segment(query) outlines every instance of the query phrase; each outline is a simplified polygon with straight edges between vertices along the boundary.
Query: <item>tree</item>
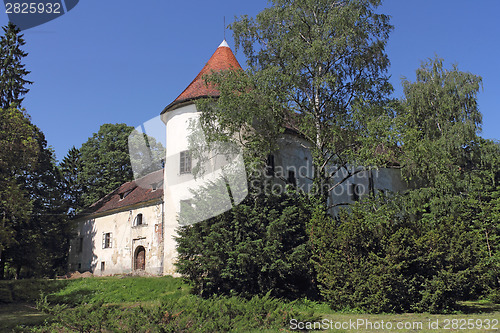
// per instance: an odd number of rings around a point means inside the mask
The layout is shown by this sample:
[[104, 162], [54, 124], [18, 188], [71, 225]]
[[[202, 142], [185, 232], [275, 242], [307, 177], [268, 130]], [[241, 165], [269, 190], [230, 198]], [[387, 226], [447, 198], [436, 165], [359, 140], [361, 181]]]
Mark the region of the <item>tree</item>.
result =
[[[72, 147], [59, 165], [63, 178], [65, 197], [69, 204], [68, 209], [69, 216], [73, 216], [86, 207], [92, 204], [124, 183], [143, 176], [148, 173], [162, 169], [161, 159], [164, 155], [164, 147], [152, 137], [134, 130], [134, 128], [123, 124], [103, 124], [97, 133], [94, 133], [79, 149]], [[136, 166], [138, 170], [133, 169], [132, 165]]]
[[421, 219], [414, 220], [408, 212], [410, 203], [403, 195], [392, 198], [379, 196], [375, 198], [366, 198], [352, 206], [350, 211], [342, 210], [337, 220], [324, 214], [315, 214], [310, 225], [314, 232], [311, 237], [313, 252], [312, 260], [315, 264], [320, 289], [325, 299], [334, 309], [351, 308], [359, 308], [371, 312], [430, 312], [439, 313], [457, 310], [457, 301], [476, 298], [482, 294], [482, 277], [485, 271], [481, 263], [482, 259], [481, 238], [463, 214], [445, 216], [433, 225]]
[[79, 149], [78, 149], [73, 146], [68, 152], [66, 156], [63, 159], [59, 166], [62, 175], [65, 199], [68, 204], [68, 216], [74, 216], [79, 211], [84, 208], [82, 198], [85, 188], [79, 177], [79, 176], [82, 171], [82, 155]]
[[103, 124], [98, 131], [84, 143], [80, 149], [81, 155], [82, 170], [80, 175], [81, 183], [85, 190], [82, 198], [84, 206], [88, 206], [95, 202], [102, 197], [126, 182], [133, 180], [133, 176], [128, 149], [128, 138], [134, 128], [123, 124]]
[[405, 176], [410, 180], [418, 182], [421, 187], [448, 187], [452, 184], [457, 184], [457, 175], [465, 175], [462, 171], [468, 168], [467, 164], [475, 144], [478, 140], [482, 117], [478, 108], [477, 95], [481, 86], [482, 78], [471, 73], [459, 71], [457, 64], [450, 70], [443, 68], [443, 60], [437, 57], [424, 63], [416, 72], [416, 82], [403, 80], [404, 94], [403, 107], [397, 110], [397, 124], [401, 138], [403, 155], [401, 159]]
[[[214, 141], [232, 141], [236, 136], [247, 149], [247, 155], [262, 157], [275, 148], [273, 139], [287, 126], [309, 141], [313, 159], [314, 174], [313, 179], [320, 200], [326, 208], [328, 193], [359, 171], [353, 171], [349, 166], [358, 165], [384, 164], [384, 157], [374, 153], [376, 148], [387, 139], [392, 111], [384, 107], [385, 98], [391, 89], [386, 72], [389, 62], [384, 50], [391, 27], [388, 16], [374, 12], [381, 2], [377, 0], [349, 1], [309, 0], [285, 1], [275, 0], [270, 7], [259, 13], [255, 20], [244, 16], [231, 25], [237, 46], [241, 46], [247, 58], [248, 70], [244, 73], [235, 70], [212, 74], [206, 78], [208, 84], [215, 84], [220, 90], [220, 96], [215, 100], [201, 100], [196, 103], [202, 112], [200, 120], [208, 139]], [[335, 175], [345, 174], [336, 181]]]
[[22, 224], [13, 225], [16, 235], [15, 245], [6, 250], [6, 259], [14, 270], [16, 279], [21, 276], [21, 270], [25, 271], [24, 276], [37, 276], [54, 277], [56, 273], [63, 274], [67, 268], [66, 260], [69, 249], [69, 242], [71, 229], [66, 215], [67, 205], [63, 195], [62, 177], [56, 165], [53, 151], [49, 148], [42, 132], [37, 128], [36, 138], [39, 149], [39, 154], [33, 168], [18, 173], [17, 179], [32, 207], [28, 220]]
[[[259, 179], [254, 179], [250, 193], [243, 201], [230, 210], [202, 222], [181, 227], [178, 232], [177, 245], [178, 256], [177, 269], [193, 287], [193, 291], [206, 298], [215, 294], [249, 296], [270, 294], [275, 297], [296, 298], [305, 296], [312, 298], [317, 297], [312, 268], [309, 262], [310, 251], [306, 229], [306, 225], [310, 215], [307, 199], [293, 191], [281, 194], [271, 193], [271, 187], [265, 188]], [[194, 200], [197, 208], [190, 213], [198, 214], [197, 210], [211, 210], [215, 197], [219, 191], [213, 191], [209, 186], [196, 192]], [[182, 210], [190, 208], [185, 206], [181, 208], [181, 217], [185, 215], [187, 222], [193, 219]], [[180, 218], [181, 226], [185, 220]]]
[[500, 176], [500, 151], [498, 145], [478, 136], [482, 118], [476, 102], [482, 79], [474, 74], [460, 71], [456, 65], [449, 70], [444, 68], [442, 59], [436, 58], [424, 63], [417, 71], [416, 82], [403, 81], [405, 96], [400, 105], [395, 105], [394, 127], [398, 132], [399, 147], [396, 151], [405, 176], [412, 186], [402, 194], [371, 196], [343, 211], [335, 219], [320, 211], [313, 214], [309, 227], [317, 278], [322, 295], [334, 308], [351, 307], [374, 312], [415, 311], [448, 312], [455, 310], [457, 301], [487, 296], [498, 299], [499, 275], [499, 256], [498, 192]]
[[23, 78], [30, 73], [22, 63], [22, 59], [29, 54], [21, 50], [21, 47], [25, 45], [24, 35], [20, 34], [20, 29], [11, 22], [8, 25], [2, 28], [5, 34], [1, 37], [0, 42], [0, 108], [5, 109], [9, 107], [14, 103], [19, 108], [24, 98], [23, 97], [29, 90], [26, 86], [33, 83]]
[[17, 237], [16, 230], [28, 223], [32, 207], [28, 194], [18, 181], [18, 176], [34, 167], [39, 153], [39, 148], [36, 139], [36, 129], [31, 123], [26, 113], [16, 108], [7, 108], [0, 111], [0, 225], [0, 279], [4, 276], [5, 255], [4, 250], [15, 245]]

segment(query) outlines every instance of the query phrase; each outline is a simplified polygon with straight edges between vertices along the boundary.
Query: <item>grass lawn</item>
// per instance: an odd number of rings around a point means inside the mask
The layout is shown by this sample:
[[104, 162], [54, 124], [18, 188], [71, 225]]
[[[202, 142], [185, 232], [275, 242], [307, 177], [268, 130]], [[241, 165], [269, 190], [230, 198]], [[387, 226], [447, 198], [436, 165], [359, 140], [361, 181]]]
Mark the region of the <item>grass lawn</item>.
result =
[[[446, 315], [420, 314], [370, 314], [333, 312], [327, 305], [308, 301], [293, 303], [262, 299], [247, 301], [235, 298], [220, 298], [205, 300], [189, 295], [189, 287], [179, 279], [170, 277], [116, 277], [94, 278], [59, 281], [35, 280], [13, 281], [0, 281], [0, 288], [12, 290], [11, 303], [0, 303], [0, 332], [29, 332], [31, 327], [45, 327], [34, 331], [43, 332], [74, 332], [85, 329], [84, 322], [93, 329], [102, 321], [114, 318], [110, 325], [114, 327], [122, 327], [124, 332], [149, 332], [155, 320], [171, 327], [178, 327], [173, 332], [181, 331], [188, 332], [203, 326], [199, 331], [206, 332], [231, 331], [248, 332], [287, 332], [294, 328], [331, 328], [324, 331], [336, 332], [500, 332], [500, 306], [484, 301], [462, 303], [463, 309], [460, 314]], [[50, 304], [63, 304], [68, 314], [65, 320], [72, 321], [76, 324], [66, 326], [62, 329], [55, 314], [45, 314], [35, 309], [35, 300], [40, 298], [40, 292], [45, 294]], [[193, 329], [184, 330], [187, 326]], [[289, 321], [294, 318], [298, 321]]]

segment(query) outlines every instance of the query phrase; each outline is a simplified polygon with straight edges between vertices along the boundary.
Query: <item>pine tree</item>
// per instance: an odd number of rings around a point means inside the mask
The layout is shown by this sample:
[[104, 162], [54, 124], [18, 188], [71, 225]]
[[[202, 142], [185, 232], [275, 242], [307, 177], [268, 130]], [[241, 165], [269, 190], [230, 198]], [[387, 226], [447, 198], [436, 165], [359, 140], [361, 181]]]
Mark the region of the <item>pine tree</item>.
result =
[[64, 193], [66, 201], [68, 205], [68, 215], [72, 216], [78, 212], [83, 206], [82, 197], [84, 188], [83, 183], [79, 180], [82, 169], [82, 155], [79, 149], [72, 147], [62, 161], [59, 166], [63, 179]]
[[6, 26], [2, 28], [6, 34], [0, 38], [0, 108], [5, 109], [9, 107], [13, 102], [18, 108], [25, 97], [23, 97], [29, 90], [26, 86], [33, 83], [23, 78], [31, 72], [25, 69], [25, 66], [21, 60], [29, 54], [20, 48], [25, 45], [24, 35], [20, 34], [20, 29], [11, 22]]

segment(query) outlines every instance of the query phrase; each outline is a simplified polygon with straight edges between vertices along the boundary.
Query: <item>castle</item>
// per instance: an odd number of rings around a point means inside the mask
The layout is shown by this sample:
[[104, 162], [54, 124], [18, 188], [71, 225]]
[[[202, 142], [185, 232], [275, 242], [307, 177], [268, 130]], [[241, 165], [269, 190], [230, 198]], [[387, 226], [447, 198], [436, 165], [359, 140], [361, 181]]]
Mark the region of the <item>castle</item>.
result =
[[[179, 222], [179, 216], [183, 204], [189, 204], [192, 197], [192, 189], [197, 187], [200, 180], [192, 174], [193, 161], [188, 149], [189, 124], [200, 115], [194, 102], [200, 98], [217, 97], [219, 93], [216, 88], [205, 84], [203, 76], [212, 72], [241, 68], [225, 39], [219, 46], [200, 72], [182, 93], [161, 112], [161, 118], [166, 128], [166, 152], [164, 169], [124, 184], [95, 203], [86, 210], [86, 214], [80, 216], [76, 219], [77, 229], [77, 237], [71, 241], [69, 259], [69, 270], [74, 271], [90, 271], [96, 275], [108, 275], [128, 273], [139, 270], [156, 275], [175, 275], [176, 244], [175, 237]], [[298, 170], [310, 170], [312, 166], [312, 157], [305, 140], [291, 131], [285, 131], [278, 143], [280, 149], [268, 157], [268, 168], [273, 174], [289, 183], [300, 186], [311, 182], [306, 178], [302, 177]], [[367, 190], [384, 190], [399, 191], [406, 188], [396, 169], [379, 169], [375, 174], [371, 171], [362, 172], [357, 175], [355, 180], [338, 187], [331, 200], [338, 202], [351, 202], [359, 199], [359, 195]], [[243, 199], [244, 195], [237, 196], [233, 191], [231, 200], [224, 200], [224, 191], [228, 190], [224, 183], [213, 212], [222, 212]], [[215, 162], [212, 172], [204, 180], [214, 180], [224, 172], [223, 162]], [[230, 162], [244, 172], [241, 159], [237, 156]], [[200, 212], [199, 219], [213, 217], [215, 213]], [[231, 184], [230, 188], [236, 188], [242, 184]], [[237, 192], [245, 194], [245, 190]]]

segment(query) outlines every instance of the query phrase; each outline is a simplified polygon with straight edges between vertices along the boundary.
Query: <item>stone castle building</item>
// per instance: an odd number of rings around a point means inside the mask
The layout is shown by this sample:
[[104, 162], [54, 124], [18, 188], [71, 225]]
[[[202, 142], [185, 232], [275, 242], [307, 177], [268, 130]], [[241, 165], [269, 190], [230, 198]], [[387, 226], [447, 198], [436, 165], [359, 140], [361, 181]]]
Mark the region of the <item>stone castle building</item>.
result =
[[[182, 93], [161, 112], [161, 117], [166, 129], [166, 152], [164, 169], [124, 184], [89, 207], [84, 214], [77, 218], [77, 237], [71, 241], [69, 260], [69, 270], [90, 271], [96, 275], [107, 275], [129, 273], [135, 270], [142, 270], [155, 275], [175, 275], [176, 244], [175, 237], [182, 203], [190, 200], [192, 196], [190, 189], [195, 188], [197, 180], [191, 172], [192, 162], [188, 150], [189, 123], [200, 115], [194, 102], [201, 98], [218, 96], [218, 91], [213, 87], [206, 87], [203, 76], [215, 71], [241, 68], [227, 42], [223, 41], [197, 76]], [[299, 186], [310, 181], [296, 173], [302, 168], [310, 169], [312, 165], [312, 157], [307, 147], [307, 141], [290, 131], [285, 131], [279, 143], [280, 149], [268, 158], [268, 165], [279, 177]], [[344, 185], [341, 192], [337, 192], [332, 200], [343, 202], [350, 202], [357, 199], [357, 187], [395, 191], [404, 190], [404, 185], [399, 176], [399, 172], [392, 169], [382, 169], [375, 172], [364, 172], [357, 175], [355, 182]], [[220, 175], [222, 168], [216, 168], [208, 178], [213, 179]], [[226, 210], [227, 206], [222, 205], [220, 211]]]

